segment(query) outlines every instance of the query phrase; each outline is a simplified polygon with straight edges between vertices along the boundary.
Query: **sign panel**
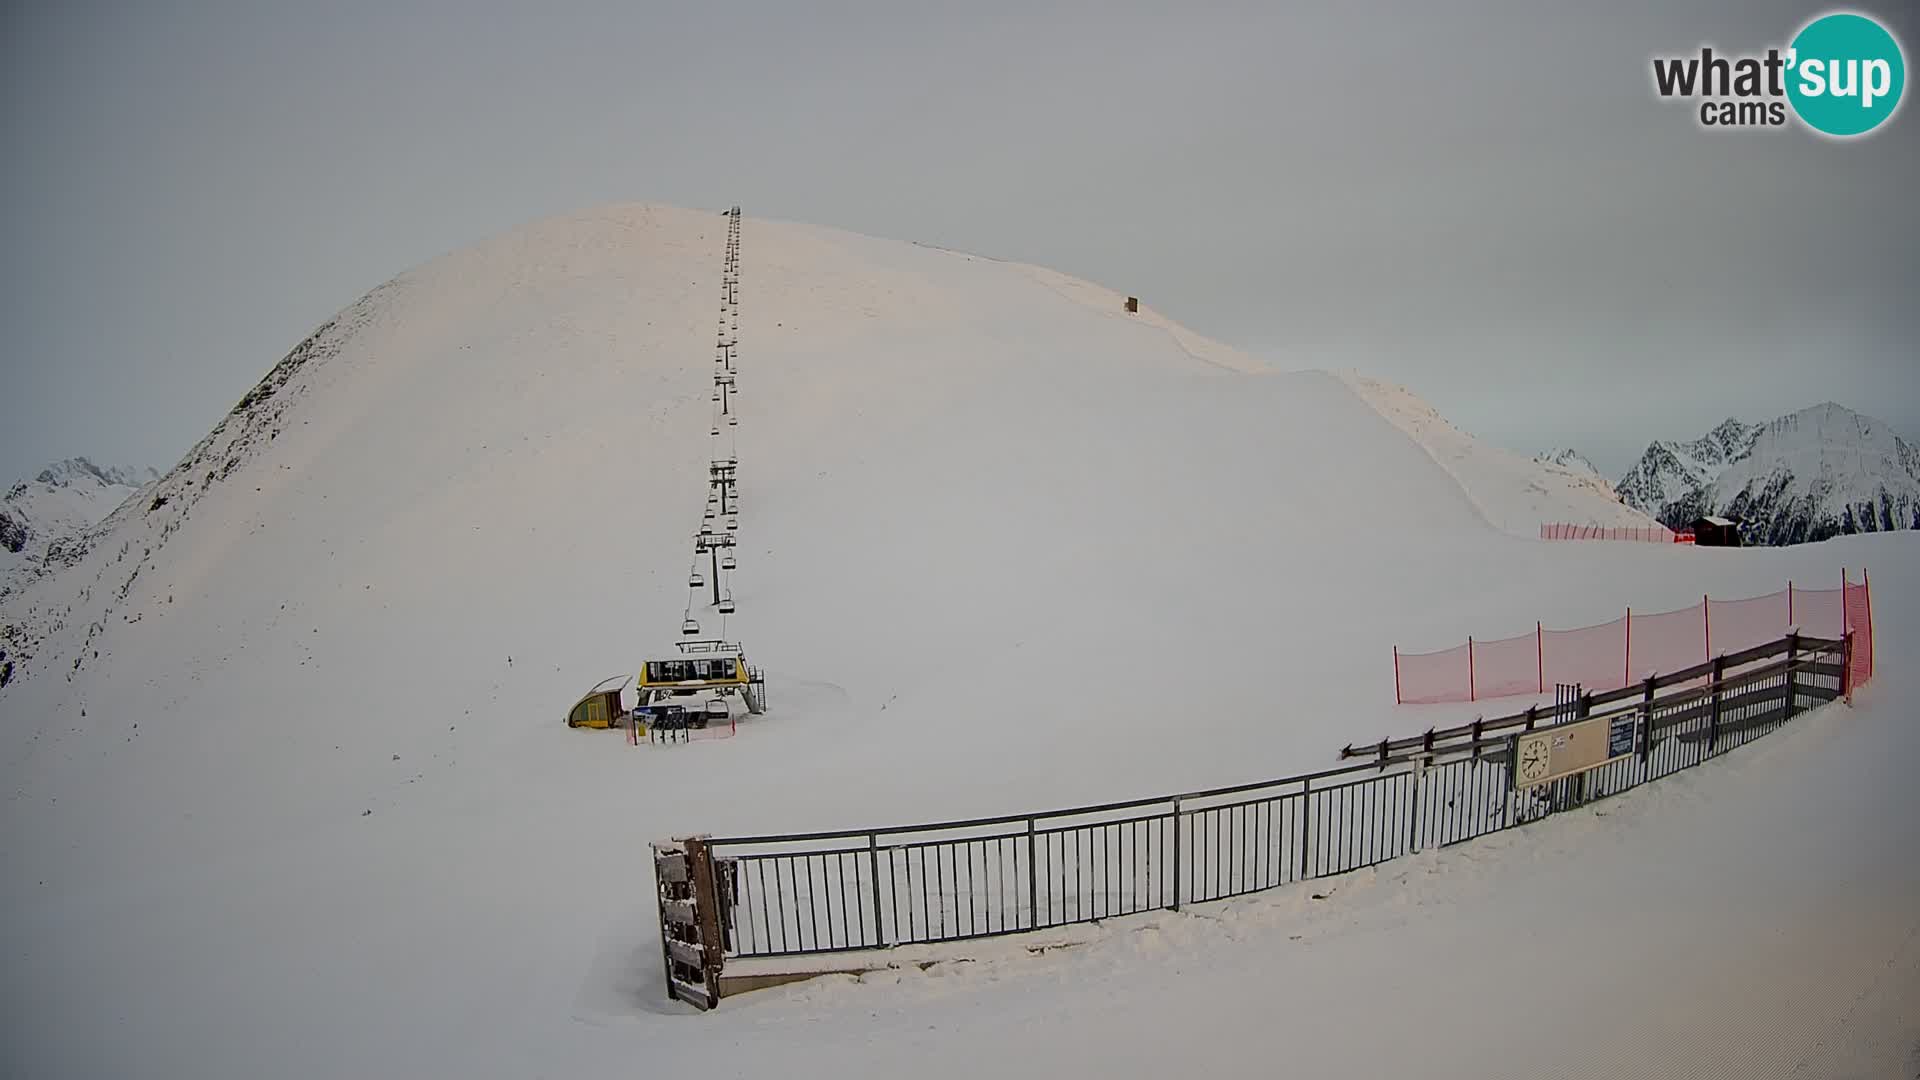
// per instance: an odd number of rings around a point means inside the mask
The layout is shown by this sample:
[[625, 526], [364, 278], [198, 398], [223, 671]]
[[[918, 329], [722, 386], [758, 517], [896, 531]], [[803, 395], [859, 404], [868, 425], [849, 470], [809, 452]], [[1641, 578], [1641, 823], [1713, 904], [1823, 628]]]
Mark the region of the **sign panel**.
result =
[[1610, 718], [1610, 724], [1608, 738], [1608, 759], [1616, 759], [1630, 755], [1634, 752], [1637, 717], [1632, 713], [1623, 713]]
[[1515, 788], [1525, 788], [1547, 783], [1590, 770], [1631, 755], [1634, 747], [1635, 717], [1631, 712], [1561, 725], [1517, 735], [1515, 767]]

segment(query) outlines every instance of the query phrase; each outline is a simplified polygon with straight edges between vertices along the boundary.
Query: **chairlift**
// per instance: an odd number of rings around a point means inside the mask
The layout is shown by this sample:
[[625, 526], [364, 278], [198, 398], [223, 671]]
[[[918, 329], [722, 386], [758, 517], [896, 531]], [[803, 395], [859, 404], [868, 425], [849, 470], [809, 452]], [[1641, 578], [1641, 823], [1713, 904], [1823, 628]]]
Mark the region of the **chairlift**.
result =
[[737, 608], [729, 590], [724, 596], [717, 606], [720, 613], [724, 615], [733, 613]]
[[738, 521], [737, 517], [729, 516], [725, 523], [725, 527], [726, 531], [731, 532], [737, 531], [738, 527]]
[[722, 557], [720, 564], [720, 568], [724, 571], [733, 571], [738, 567], [734, 555], [728, 554]]
[[699, 624], [693, 618], [689, 617], [683, 621], [681, 628], [683, 635], [690, 636], [697, 635], [700, 631]]
[[729, 414], [728, 419], [728, 427], [738, 427], [738, 414]]
[[690, 589], [696, 589], [703, 588], [706, 584], [705, 579], [701, 572], [696, 568], [691, 572], [688, 584]]

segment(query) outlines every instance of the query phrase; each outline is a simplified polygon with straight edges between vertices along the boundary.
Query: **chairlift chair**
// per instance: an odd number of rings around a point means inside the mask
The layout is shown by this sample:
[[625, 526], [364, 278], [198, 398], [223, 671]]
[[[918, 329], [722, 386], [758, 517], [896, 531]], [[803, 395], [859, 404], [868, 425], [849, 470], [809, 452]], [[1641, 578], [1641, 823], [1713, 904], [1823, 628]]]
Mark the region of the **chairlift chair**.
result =
[[690, 589], [695, 589], [703, 588], [706, 584], [704, 576], [697, 568], [691, 572], [688, 583]]
[[689, 617], [683, 621], [681, 628], [683, 634], [688, 636], [697, 635], [700, 631], [699, 624], [693, 618]]
[[720, 564], [720, 568], [724, 571], [732, 571], [736, 569], [737, 565], [735, 557], [731, 553], [722, 557]]
[[717, 606], [718, 610], [721, 614], [730, 614], [736, 611], [736, 606], [729, 589]]

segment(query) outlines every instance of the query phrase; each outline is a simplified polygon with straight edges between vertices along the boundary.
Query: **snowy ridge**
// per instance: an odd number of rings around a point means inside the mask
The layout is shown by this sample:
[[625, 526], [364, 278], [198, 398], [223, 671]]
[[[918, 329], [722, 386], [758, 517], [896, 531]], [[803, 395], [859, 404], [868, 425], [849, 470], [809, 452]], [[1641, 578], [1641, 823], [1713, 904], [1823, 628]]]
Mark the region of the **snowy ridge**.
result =
[[[280, 419], [304, 391], [306, 364], [332, 356], [345, 338], [367, 323], [398, 285], [390, 281], [329, 321], [289, 352], [180, 463], [163, 476], [156, 475], [132, 496], [115, 503], [92, 530], [75, 533], [33, 573], [20, 577], [12, 590], [0, 593], [0, 641], [17, 678], [31, 673], [46, 641], [84, 625], [84, 636], [70, 642], [68, 679], [98, 654], [93, 644], [115, 617], [128, 623], [138, 618], [119, 611], [143, 570], [148, 569], [188, 519], [197, 503], [280, 435]], [[205, 551], [201, 564], [208, 569], [221, 557], [217, 548]], [[74, 610], [86, 611], [91, 604], [98, 609], [79, 625]]]
[[1576, 473], [1589, 473], [1600, 477], [1600, 470], [1582, 454], [1572, 448], [1559, 448], [1535, 455], [1535, 461], [1569, 470]]
[[1655, 442], [1619, 486], [1624, 498], [1676, 528], [1705, 513], [1726, 516], [1741, 522], [1743, 536], [1749, 543], [1784, 544], [1811, 542], [1845, 534], [1920, 528], [1920, 452], [1880, 421], [1832, 403], [1819, 404], [1757, 426], [1729, 420], [1703, 438], [1690, 443]]
[[1456, 481], [1489, 523], [1512, 536], [1537, 537], [1541, 524], [1552, 522], [1600, 526], [1643, 527], [1655, 524], [1648, 516], [1623, 503], [1596, 470], [1575, 455], [1564, 460], [1533, 459], [1482, 443], [1447, 420], [1409, 389], [1350, 372], [1341, 376], [1359, 395], [1416, 442]]
[[[1731, 418], [1701, 438], [1688, 442], [1656, 441], [1615, 488], [1629, 505], [1661, 518], [1670, 528], [1676, 518], [1683, 524], [1700, 515], [1698, 496], [1734, 461], [1748, 453], [1760, 428]], [[1665, 508], [1677, 507], [1670, 515]]]

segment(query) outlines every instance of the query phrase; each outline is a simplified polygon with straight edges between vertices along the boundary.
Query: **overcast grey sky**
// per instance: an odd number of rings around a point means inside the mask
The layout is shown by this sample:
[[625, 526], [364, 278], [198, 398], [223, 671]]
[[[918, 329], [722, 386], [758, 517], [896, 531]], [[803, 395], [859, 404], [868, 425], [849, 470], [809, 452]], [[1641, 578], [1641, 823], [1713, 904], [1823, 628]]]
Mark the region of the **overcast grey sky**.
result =
[[[1830, 398], [1920, 435], [1919, 117], [1912, 103], [1869, 140], [1831, 143], [1801, 131], [1702, 133], [1687, 105], [1653, 98], [1650, 55], [1778, 46], [1822, 6], [1784, 3], [1198, 4], [463, 2], [68, 3], [0, 9], [0, 113], [6, 156], [4, 393], [0, 395], [0, 477], [74, 454], [169, 467], [297, 340], [359, 295], [407, 267], [530, 219], [618, 199], [723, 207], [1041, 263], [1134, 293], [1191, 327], [1292, 367], [1351, 366], [1410, 385], [1468, 430], [1515, 449], [1575, 444], [1617, 477], [1650, 438], [1697, 435], [1730, 413], [1757, 420]], [[1920, 27], [1909, 3], [1864, 6], [1895, 30], [1913, 63]]]

